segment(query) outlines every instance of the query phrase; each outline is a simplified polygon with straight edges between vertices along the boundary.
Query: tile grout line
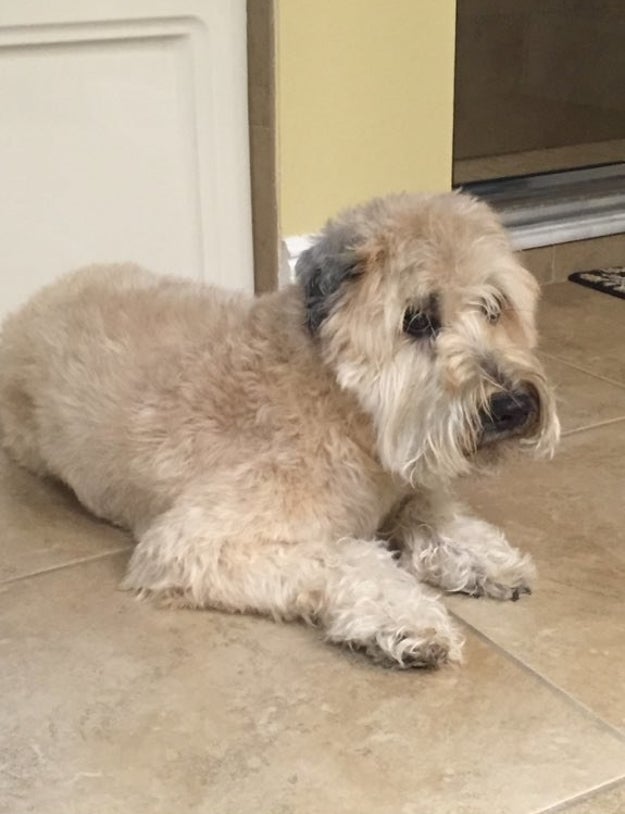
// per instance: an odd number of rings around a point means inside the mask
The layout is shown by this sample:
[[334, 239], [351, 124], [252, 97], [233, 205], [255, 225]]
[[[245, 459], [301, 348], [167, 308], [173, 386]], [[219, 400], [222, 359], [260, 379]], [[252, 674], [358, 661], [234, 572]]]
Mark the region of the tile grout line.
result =
[[621, 389], [625, 389], [625, 382], [619, 381], [596, 373], [589, 370], [588, 369], [561, 357], [550, 353], [544, 350], [539, 350], [539, 354], [553, 361], [559, 362], [571, 368], [588, 375], [596, 379], [613, 385]]
[[[449, 613], [459, 622], [469, 628], [474, 635], [493, 648], [507, 659], [519, 667], [525, 672], [533, 676], [542, 684], [563, 698], [586, 717], [590, 719], [615, 737], [621, 742], [625, 743], [625, 733], [601, 717], [588, 706], [574, 696], [569, 692], [553, 682], [510, 651], [506, 649], [485, 633], [466, 620], [456, 612], [448, 609]], [[623, 776], [614, 780], [625, 780], [625, 761], [623, 767]]]
[[599, 785], [589, 790], [562, 801], [546, 808], [535, 811], [533, 814], [558, 814], [558, 812], [563, 812], [563, 814], [573, 806], [586, 801], [592, 801], [597, 795], [617, 789], [621, 786], [625, 787], [625, 776]]
[[68, 561], [64, 563], [6, 579], [0, 581], [0, 590], [5, 585], [44, 575], [65, 569], [74, 567], [86, 563], [97, 561], [123, 552], [127, 552], [131, 549], [128, 545], [120, 548], [110, 550], [102, 553], [83, 558]]

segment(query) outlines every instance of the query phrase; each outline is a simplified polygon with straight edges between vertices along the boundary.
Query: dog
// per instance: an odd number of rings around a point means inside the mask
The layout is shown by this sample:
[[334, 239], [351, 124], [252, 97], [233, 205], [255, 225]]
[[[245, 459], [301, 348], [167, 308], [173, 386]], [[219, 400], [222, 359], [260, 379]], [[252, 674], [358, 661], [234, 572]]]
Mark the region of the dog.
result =
[[363, 651], [378, 662], [404, 667], [432, 667], [460, 660], [462, 640], [432, 586], [441, 591], [515, 600], [530, 589], [535, 571], [530, 558], [512, 547], [499, 530], [469, 514], [454, 498], [455, 479], [492, 466], [508, 449], [551, 455], [560, 432], [552, 392], [535, 354], [537, 283], [519, 262], [496, 215], [486, 204], [460, 192], [429, 195], [400, 194], [374, 200], [331, 219], [297, 263], [295, 283], [255, 299], [182, 279], [162, 277], [132, 265], [95, 266], [73, 273], [44, 289], [5, 322], [0, 339], [0, 422], [4, 447], [16, 461], [36, 473], [62, 480], [92, 514], [130, 530], [137, 541], [122, 587], [163, 604], [262, 614], [282, 620], [300, 619], [320, 627], [328, 641]]

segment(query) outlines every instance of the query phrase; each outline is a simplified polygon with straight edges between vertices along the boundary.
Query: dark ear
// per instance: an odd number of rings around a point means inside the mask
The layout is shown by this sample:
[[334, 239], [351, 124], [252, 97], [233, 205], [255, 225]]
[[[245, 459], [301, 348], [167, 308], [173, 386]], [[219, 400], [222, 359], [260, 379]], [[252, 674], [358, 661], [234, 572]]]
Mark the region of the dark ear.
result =
[[354, 248], [347, 245], [345, 240], [341, 240], [339, 235], [326, 233], [321, 236], [315, 244], [301, 254], [296, 265], [296, 276], [303, 289], [306, 311], [307, 325], [312, 334], [316, 333], [324, 320], [326, 319], [339, 296], [344, 283], [360, 274], [360, 259]]

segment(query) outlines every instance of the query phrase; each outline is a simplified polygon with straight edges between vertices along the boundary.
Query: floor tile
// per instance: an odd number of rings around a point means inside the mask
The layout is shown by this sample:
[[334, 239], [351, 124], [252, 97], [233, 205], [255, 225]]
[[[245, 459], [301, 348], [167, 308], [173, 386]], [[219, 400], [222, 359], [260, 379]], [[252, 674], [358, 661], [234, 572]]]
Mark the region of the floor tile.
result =
[[532, 553], [538, 566], [539, 580], [535, 594], [516, 603], [500, 603], [460, 597], [449, 597], [449, 606], [478, 630], [594, 711], [606, 721], [625, 731], [625, 503], [625, 421], [565, 437], [556, 459], [548, 464], [522, 460], [503, 468], [498, 475], [465, 482], [463, 495], [478, 514], [504, 528], [513, 544]]
[[554, 248], [554, 280], [566, 280], [569, 274], [576, 271], [583, 271], [612, 266], [625, 266], [625, 234], [616, 234], [589, 239], [558, 244]]
[[86, 812], [165, 814], [174, 811], [220, 814], [294, 813], [319, 814], [429, 814], [433, 812], [519, 814], [539, 810], [625, 775], [625, 744], [604, 726], [532, 675], [469, 633], [466, 666], [433, 672], [391, 672], [322, 642], [316, 632], [296, 625], [281, 626], [262, 619], [205, 612], [157, 610], [115, 590], [126, 556], [118, 555], [5, 585], [0, 596], [0, 626], [2, 633], [0, 784], [2, 814], [82, 814]]
[[544, 285], [553, 282], [553, 269], [554, 245], [524, 250], [520, 254], [520, 258], [523, 265], [534, 275], [538, 282]]
[[540, 346], [544, 353], [575, 365], [598, 376], [603, 376], [625, 385], [625, 300], [592, 290], [568, 281], [544, 286], [539, 315]]
[[580, 801], [569, 805], [565, 805], [557, 809], [557, 814], [625, 814], [625, 782], [606, 791], [599, 791]]
[[119, 549], [129, 544], [129, 538], [124, 532], [97, 521], [84, 511], [70, 494], [60, 486], [33, 476], [11, 462], [0, 451], [0, 543], [2, 555], [0, 559], [0, 581], [17, 578], [28, 574]]
[[591, 375], [557, 359], [542, 357], [543, 364], [555, 390], [558, 413], [564, 433], [625, 417], [625, 388]]

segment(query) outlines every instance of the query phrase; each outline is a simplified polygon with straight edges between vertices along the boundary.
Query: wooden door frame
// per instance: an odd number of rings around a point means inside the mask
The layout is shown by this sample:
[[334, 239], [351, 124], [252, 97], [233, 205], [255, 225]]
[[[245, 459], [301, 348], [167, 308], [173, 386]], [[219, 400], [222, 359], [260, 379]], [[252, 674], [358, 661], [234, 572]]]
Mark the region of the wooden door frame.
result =
[[273, 290], [278, 287], [279, 246], [276, 152], [275, 77], [276, 64], [275, 53], [274, 0], [247, 0], [248, 110], [249, 114], [250, 165], [255, 289], [257, 293]]

